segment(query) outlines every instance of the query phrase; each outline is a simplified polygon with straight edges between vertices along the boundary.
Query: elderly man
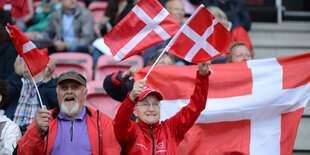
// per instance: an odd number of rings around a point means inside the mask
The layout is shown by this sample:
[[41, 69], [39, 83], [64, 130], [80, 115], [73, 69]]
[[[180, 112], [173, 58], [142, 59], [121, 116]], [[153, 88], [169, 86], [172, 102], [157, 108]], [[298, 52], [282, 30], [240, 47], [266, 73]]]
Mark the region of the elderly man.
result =
[[[208, 68], [210, 62], [199, 64], [199, 72], [197, 72], [197, 76], [195, 82], [195, 89], [189, 104], [181, 109], [182, 110], [169, 119], [159, 123], [160, 115], [160, 102], [163, 98], [161, 93], [149, 87], [145, 87], [145, 80], [139, 80], [135, 82], [132, 92], [127, 97], [119, 108], [114, 121], [114, 131], [117, 138], [121, 144], [124, 154], [137, 154], [141, 155], [145, 154], [150, 155], [156, 153], [156, 154], [161, 152], [165, 154], [169, 154], [173, 155], [178, 154], [178, 146], [184, 137], [185, 133], [194, 125], [194, 123], [200, 114], [205, 108], [208, 93], [209, 77]], [[139, 119], [138, 122], [130, 121], [130, 117], [133, 112]]]
[[229, 50], [231, 53], [226, 56], [226, 63], [230, 63], [246, 61], [254, 59], [253, 58], [253, 56], [251, 50], [242, 42], [234, 42], [230, 48]]
[[44, 107], [36, 112], [35, 119], [30, 126], [23, 137], [18, 143], [18, 154], [43, 154], [44, 152], [48, 154], [91, 154], [95, 155], [108, 154], [120, 154], [120, 147], [114, 135], [113, 131], [112, 120], [104, 114], [91, 108], [84, 106], [84, 102], [87, 96], [86, 79], [80, 74], [74, 71], [70, 71], [60, 74], [57, 86], [57, 95], [59, 108], [49, 111]]

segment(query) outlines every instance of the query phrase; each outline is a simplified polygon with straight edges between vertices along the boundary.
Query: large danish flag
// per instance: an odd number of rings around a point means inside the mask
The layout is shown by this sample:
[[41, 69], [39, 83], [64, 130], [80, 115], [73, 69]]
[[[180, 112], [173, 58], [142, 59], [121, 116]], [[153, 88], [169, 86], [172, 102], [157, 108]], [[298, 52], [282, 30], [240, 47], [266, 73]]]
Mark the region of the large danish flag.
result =
[[128, 15], [121, 20], [109, 33], [104, 36], [104, 41], [109, 48], [110, 48], [111, 52], [116, 60], [123, 60], [142, 51], [147, 48], [159, 43], [170, 38], [177, 33], [180, 27], [177, 23], [163, 6], [156, 0], [140, 0], [137, 4], [128, 14]]
[[229, 31], [219, 23], [209, 11], [201, 4], [189, 19], [185, 23], [167, 46], [167, 51], [190, 62], [199, 63], [207, 61], [215, 58], [225, 53], [231, 41], [231, 35]]
[[[310, 52], [300, 55], [260, 60], [253, 60], [245, 62], [226, 64], [221, 64], [211, 65], [215, 73], [210, 75], [210, 83], [207, 103], [206, 108], [200, 115], [196, 123], [187, 133], [184, 140], [179, 144], [180, 154], [184, 155], [213, 154], [220, 155], [225, 154], [280, 155], [291, 154], [293, 149], [296, 135], [300, 119], [304, 109], [310, 97], [310, 74], [309, 70], [310, 60]], [[161, 91], [164, 97], [161, 108], [161, 119], [164, 120], [176, 114], [181, 108], [187, 104], [194, 89], [194, 76], [199, 67], [195, 66], [155, 66], [146, 84]], [[142, 79], [150, 68], [147, 67], [136, 73], [135, 79]]]
[[26, 35], [18, 29], [19, 28], [15, 25], [12, 26], [8, 24], [6, 27], [8, 33], [11, 38], [18, 53], [24, 60], [32, 76], [34, 76], [41, 72], [46, 66], [48, 64], [49, 60], [47, 49], [45, 48], [41, 50], [37, 49], [37, 48], [30, 39], [28, 39]]

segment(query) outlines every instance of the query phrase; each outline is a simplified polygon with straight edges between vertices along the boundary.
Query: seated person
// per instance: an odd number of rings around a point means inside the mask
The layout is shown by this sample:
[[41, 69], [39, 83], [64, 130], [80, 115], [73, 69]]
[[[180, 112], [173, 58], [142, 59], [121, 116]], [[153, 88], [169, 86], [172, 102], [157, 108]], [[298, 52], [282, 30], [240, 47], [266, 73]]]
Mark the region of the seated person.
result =
[[254, 59], [253, 58], [253, 56], [251, 50], [242, 42], [234, 42], [230, 48], [229, 50], [231, 53], [232, 54], [227, 54], [226, 57], [226, 63], [230, 63], [246, 61]]
[[26, 31], [29, 32], [36, 31], [43, 32], [47, 27], [47, 25], [52, 15], [52, 13], [61, 7], [61, 4], [57, 1], [59, 0], [51, 0], [53, 1], [47, 0], [43, 0], [43, 1], [36, 9], [35, 14], [31, 22], [31, 24], [27, 29]]
[[[119, 108], [114, 121], [114, 131], [115, 135], [122, 147], [124, 154], [152, 154], [160, 152], [164, 152], [164, 154], [179, 154], [178, 149], [178, 145], [183, 139], [186, 132], [192, 127], [202, 111], [205, 109], [207, 99], [209, 83], [209, 75], [208, 71], [210, 62], [206, 62], [198, 65], [199, 69], [196, 74], [195, 87], [194, 91], [190, 99], [190, 103], [184, 107], [174, 116], [162, 122], [159, 122], [160, 118], [160, 102], [163, 98], [162, 93], [144, 85], [146, 81], [142, 79], [135, 82], [132, 90], [126, 98]], [[138, 122], [132, 121], [130, 119], [132, 113], [138, 118]]]
[[104, 154], [108, 154], [119, 155], [121, 148], [113, 133], [113, 127], [111, 118], [104, 114], [89, 107], [83, 106], [86, 99], [88, 90], [86, 85], [87, 81], [82, 75], [74, 71], [68, 71], [60, 75], [57, 85], [57, 96], [59, 107], [50, 111], [44, 107], [36, 112], [35, 119], [31, 124], [29, 128], [21, 140], [18, 141], [18, 145], [17, 154], [21, 153], [30, 154], [80, 154], [84, 155], [89, 154], [99, 155]]
[[7, 104], [5, 103], [7, 99], [8, 95], [8, 89], [7, 85], [4, 80], [0, 79], [0, 154], [2, 155], [6, 155], [13, 154], [14, 148], [16, 147], [17, 143], [18, 140], [22, 137], [21, 132], [17, 124], [16, 124], [11, 120], [4, 115], [3, 105]]
[[[40, 105], [38, 96], [35, 88], [27, 68], [19, 55], [16, 59], [14, 66], [15, 72], [10, 75], [6, 80], [9, 90], [8, 102], [4, 106], [5, 114], [12, 120], [17, 123], [21, 130], [23, 135], [35, 116], [35, 112], [41, 108]], [[47, 108], [50, 109], [58, 107], [56, 95], [56, 84], [58, 79], [52, 78], [52, 74], [56, 68], [56, 64], [55, 60], [51, 59], [49, 63], [45, 69], [34, 77], [33, 76], [39, 91], [44, 106], [45, 104]]]
[[[46, 44], [49, 48], [49, 54], [56, 52], [62, 52], [66, 51], [73, 52], [80, 52], [89, 53], [89, 46], [94, 40], [96, 36], [94, 29], [95, 24], [93, 16], [91, 12], [87, 9], [78, 5], [76, 0], [61, 0], [62, 7], [53, 13], [51, 18], [45, 31], [41, 33], [37, 32], [32, 32], [28, 37], [36, 43]], [[45, 43], [49, 41], [51, 43]]]
[[[104, 81], [103, 86], [108, 95], [112, 97], [113, 99], [118, 101], [121, 102], [125, 99], [130, 90], [131, 92], [134, 81], [132, 78], [136, 72], [140, 70], [140, 68], [136, 66], [132, 66], [131, 68], [123, 72], [119, 71], [111, 74], [106, 77]], [[174, 65], [174, 57], [171, 53], [165, 52], [156, 65]], [[153, 65], [156, 60], [161, 53], [163, 49], [159, 49], [158, 51], [151, 56], [147, 64], [147, 66], [149, 66]]]

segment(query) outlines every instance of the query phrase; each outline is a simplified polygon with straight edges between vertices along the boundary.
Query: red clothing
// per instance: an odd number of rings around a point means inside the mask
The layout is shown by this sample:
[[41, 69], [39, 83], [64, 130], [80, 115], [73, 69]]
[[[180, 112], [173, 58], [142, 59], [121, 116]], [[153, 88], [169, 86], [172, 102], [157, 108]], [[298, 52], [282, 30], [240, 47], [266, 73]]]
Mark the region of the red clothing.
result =
[[[1, 0], [0, 3], [0, 8], [4, 10], [9, 11], [14, 19], [18, 21], [26, 22], [30, 20], [33, 16], [34, 15], [33, 2], [32, 0]], [[12, 6], [11, 7], [10, 10], [5, 10], [8, 9], [3, 6], [8, 5]]]
[[188, 105], [182, 108], [177, 114], [170, 118], [160, 123], [152, 124], [152, 134], [154, 138], [154, 146], [153, 144], [150, 132], [151, 125], [147, 124], [140, 120], [139, 119], [139, 123], [130, 120], [130, 117], [134, 110], [135, 105], [137, 102], [131, 100], [129, 96], [127, 97], [119, 108], [113, 123], [114, 123], [114, 131], [117, 138], [121, 144], [123, 153], [126, 154], [151, 155], [154, 147], [154, 154], [167, 155], [173, 155], [178, 154], [178, 147], [179, 143], [183, 140], [185, 134], [194, 124], [196, 120], [200, 114], [205, 108], [207, 98], [209, 78], [209, 74], [201, 75], [197, 73], [197, 77], [195, 81], [195, 89], [193, 94]]
[[[50, 154], [56, 137], [57, 129], [57, 116], [59, 109], [54, 109], [51, 113], [51, 117], [49, 125], [49, 130], [48, 135], [43, 140], [41, 134], [36, 127], [35, 121], [32, 122], [25, 134], [18, 142], [18, 154], [25, 154], [29, 155], [38, 154], [42, 155], [46, 153]], [[120, 146], [115, 137], [113, 131], [112, 121], [109, 117], [104, 114], [100, 112], [99, 115], [99, 119], [100, 141], [100, 150], [101, 154], [108, 155], [108, 154], [113, 155], [119, 155], [121, 150]], [[98, 136], [97, 120], [98, 112], [88, 107], [86, 107], [86, 118], [88, 129], [89, 138], [91, 146], [92, 154], [95, 155], [99, 155]], [[46, 149], [46, 142], [48, 136], [47, 150]], [[72, 152], [74, 155], [74, 150]]]
[[[232, 37], [232, 42], [243, 42], [253, 53], [252, 52], [253, 56], [254, 56], [254, 55], [253, 47], [251, 43], [250, 38], [246, 30], [241, 26], [237, 26], [236, 28], [231, 31]], [[229, 48], [231, 46], [230, 44]]]

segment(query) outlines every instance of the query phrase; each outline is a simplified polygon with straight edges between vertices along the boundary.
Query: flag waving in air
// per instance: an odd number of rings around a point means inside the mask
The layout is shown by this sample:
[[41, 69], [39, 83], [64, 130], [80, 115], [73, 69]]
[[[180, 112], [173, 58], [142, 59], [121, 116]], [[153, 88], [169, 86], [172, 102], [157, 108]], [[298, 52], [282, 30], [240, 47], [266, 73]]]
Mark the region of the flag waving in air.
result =
[[[305, 53], [300, 55], [259, 60], [253, 60], [245, 62], [226, 64], [216, 64], [211, 66], [215, 73], [210, 75], [208, 98], [205, 110], [201, 113], [194, 126], [186, 133], [185, 137], [179, 146], [180, 154], [185, 155], [189, 155], [213, 154], [220, 155], [224, 154], [277, 155], [291, 154], [293, 149], [299, 123], [305, 107], [310, 97], [310, 74], [309, 70], [310, 60], [310, 53]], [[194, 82], [195, 74], [198, 70], [198, 66], [156, 66], [146, 84], [162, 92], [164, 99], [161, 103], [161, 120], [164, 120], [176, 114], [183, 106], [187, 105], [194, 88]], [[135, 80], [142, 79], [148, 71], [149, 66], [136, 73]]]
[[125, 59], [142, 51], [147, 48], [159, 43], [170, 38], [177, 33], [180, 27], [177, 23], [164, 7], [156, 0], [140, 0], [137, 4], [117, 25], [113, 27], [111, 31], [104, 36], [104, 40], [105, 44], [109, 47], [111, 52], [116, 60], [120, 61]]
[[205, 62], [209, 60], [213, 59], [225, 53], [230, 43], [231, 39], [231, 35], [229, 31], [217, 21], [211, 13], [202, 5], [200, 5], [190, 18], [186, 22], [176, 34], [171, 41], [167, 46], [167, 51], [190, 62], [197, 63]]
[[40, 50], [27, 38], [24, 33], [20, 31], [16, 25], [12, 26], [8, 24], [6, 28], [13, 42], [18, 53], [24, 60], [32, 76], [34, 76], [41, 72], [46, 66], [48, 64], [49, 60], [47, 49], [44, 49]]

